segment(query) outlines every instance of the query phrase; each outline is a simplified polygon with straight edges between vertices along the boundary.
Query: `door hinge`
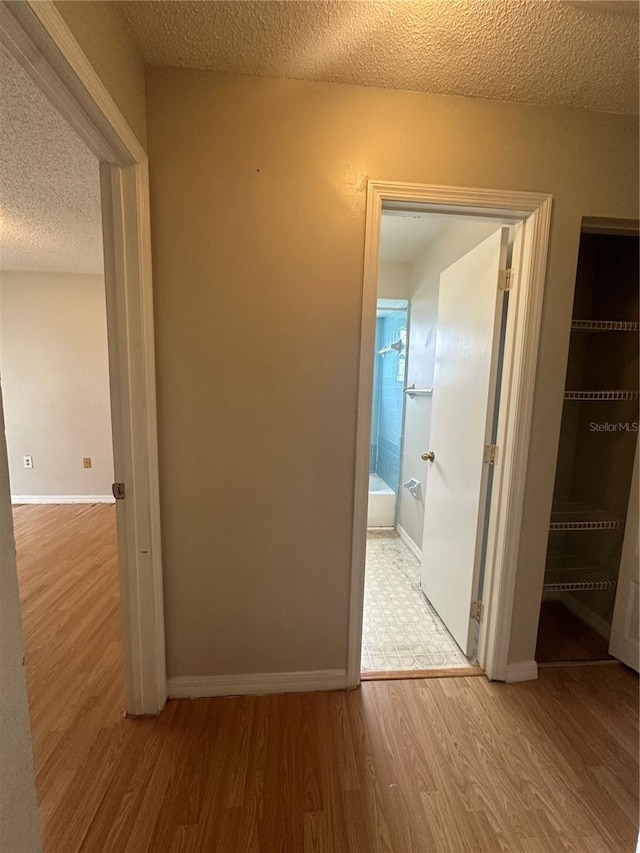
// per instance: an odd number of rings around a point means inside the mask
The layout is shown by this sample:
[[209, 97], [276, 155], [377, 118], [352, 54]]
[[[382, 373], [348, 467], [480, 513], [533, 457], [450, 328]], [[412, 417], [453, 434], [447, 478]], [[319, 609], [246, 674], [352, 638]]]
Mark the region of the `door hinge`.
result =
[[483, 622], [482, 621], [483, 613], [483, 605], [481, 601], [474, 601], [471, 603], [470, 618], [479, 623]]
[[486, 445], [484, 449], [483, 461], [484, 463], [493, 465], [497, 464], [498, 445]]
[[500, 290], [509, 291], [512, 286], [512, 269], [499, 270], [499, 280], [498, 285]]
[[125, 497], [125, 484], [120, 482], [112, 484], [112, 491], [113, 495], [116, 500], [123, 500]]

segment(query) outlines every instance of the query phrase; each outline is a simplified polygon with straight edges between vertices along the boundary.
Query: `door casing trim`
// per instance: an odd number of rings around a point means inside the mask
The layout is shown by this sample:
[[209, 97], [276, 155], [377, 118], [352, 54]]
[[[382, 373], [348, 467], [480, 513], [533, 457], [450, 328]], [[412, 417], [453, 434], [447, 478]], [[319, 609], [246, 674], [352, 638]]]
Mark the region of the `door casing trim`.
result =
[[348, 637], [347, 683], [350, 688], [358, 687], [361, 676], [361, 652], [364, 593], [369, 462], [370, 421], [381, 214], [384, 201], [399, 207], [419, 205], [419, 209], [442, 213], [475, 215], [522, 223], [518, 235], [519, 251], [514, 253], [513, 280], [506, 334], [497, 442], [501, 457], [494, 472], [483, 596], [484, 611], [478, 646], [478, 662], [491, 680], [506, 680], [524, 498], [551, 217], [552, 198], [549, 194], [378, 181], [369, 181], [367, 195], [364, 268], [355, 451], [355, 474]]

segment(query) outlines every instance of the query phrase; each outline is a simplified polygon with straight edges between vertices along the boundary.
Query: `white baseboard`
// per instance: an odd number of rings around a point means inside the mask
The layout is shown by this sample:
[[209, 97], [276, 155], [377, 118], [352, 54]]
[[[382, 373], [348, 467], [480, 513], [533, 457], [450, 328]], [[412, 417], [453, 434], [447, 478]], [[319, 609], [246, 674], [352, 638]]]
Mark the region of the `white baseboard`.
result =
[[169, 698], [194, 698], [245, 695], [256, 695], [274, 693], [343, 690], [347, 688], [347, 670], [323, 670], [318, 671], [208, 676], [190, 676], [169, 678], [167, 685]]
[[11, 500], [13, 505], [22, 504], [85, 504], [114, 503], [116, 499], [111, 495], [105, 495], [12, 495]]
[[402, 526], [398, 524], [396, 528], [399, 535], [402, 540], [407, 546], [411, 552], [415, 555], [418, 560], [422, 561], [422, 551], [413, 540]]
[[511, 663], [506, 666], [505, 682], [510, 683], [521, 682], [535, 680], [538, 678], [538, 667], [535, 660]]

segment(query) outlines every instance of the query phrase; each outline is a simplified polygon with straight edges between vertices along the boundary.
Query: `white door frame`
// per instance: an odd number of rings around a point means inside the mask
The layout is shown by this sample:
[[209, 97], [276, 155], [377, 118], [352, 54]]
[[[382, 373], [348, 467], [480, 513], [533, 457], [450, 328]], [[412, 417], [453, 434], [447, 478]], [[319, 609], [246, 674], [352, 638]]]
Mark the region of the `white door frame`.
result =
[[499, 221], [522, 222], [517, 232], [505, 345], [497, 442], [499, 450], [493, 481], [483, 596], [484, 611], [479, 640], [478, 661], [490, 679], [503, 680], [508, 678], [508, 652], [510, 639], [530, 434], [552, 202], [552, 195], [522, 192], [370, 181], [368, 187], [365, 234], [365, 248], [356, 443], [356, 455], [347, 673], [348, 687], [360, 684], [369, 464], [370, 418], [372, 398], [374, 344], [381, 214], [384, 201], [403, 206], [417, 205], [434, 212], [495, 217]]
[[100, 161], [105, 265], [105, 275], [115, 480], [125, 484], [126, 497], [118, 511], [118, 543], [122, 617], [126, 708], [128, 715], [158, 714], [167, 699], [161, 554], [153, 316], [147, 156], [53, 3], [0, 3], [0, 42], [15, 58]]

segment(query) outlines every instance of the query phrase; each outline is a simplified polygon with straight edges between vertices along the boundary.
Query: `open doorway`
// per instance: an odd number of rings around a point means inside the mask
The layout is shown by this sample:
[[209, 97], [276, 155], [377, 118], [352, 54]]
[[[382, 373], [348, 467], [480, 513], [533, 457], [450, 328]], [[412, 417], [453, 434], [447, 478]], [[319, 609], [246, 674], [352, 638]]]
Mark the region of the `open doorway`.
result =
[[474, 575], [474, 565], [481, 563], [490, 470], [483, 457], [484, 446], [492, 443], [508, 297], [503, 281], [514, 247], [509, 221], [383, 207], [381, 219], [373, 383], [362, 659], [362, 673], [367, 678], [406, 671], [415, 675], [436, 669], [467, 668], [476, 662], [478, 632], [469, 628], [469, 600], [480, 600], [479, 581]]
[[[371, 182], [368, 191], [360, 366], [349, 638], [348, 683], [355, 687], [362, 677], [406, 677], [407, 671], [426, 675], [445, 666], [459, 673], [472, 662], [490, 678], [511, 681], [536, 678], [536, 665], [509, 664], [508, 657], [531, 422], [532, 404], [552, 198], [541, 194]], [[366, 614], [367, 537], [383, 539], [406, 585], [398, 608], [404, 624], [413, 623], [403, 638], [419, 648], [396, 648], [386, 663], [370, 654], [378, 639]], [[391, 392], [382, 385], [384, 373], [376, 359], [396, 358], [396, 368], [387, 370], [396, 383], [391, 394], [396, 411], [395, 455], [399, 470], [397, 485], [384, 479], [393, 499], [393, 524], [372, 533], [369, 512], [370, 476], [380, 478], [379, 453], [385, 431], [375, 431], [375, 402]], [[378, 298], [407, 301], [407, 338], [379, 342]], [[428, 650], [414, 611], [424, 609], [442, 643], [439, 655]], [[386, 634], [395, 609], [382, 600]]]
[[[116, 510], [112, 490], [114, 469], [99, 162], [10, 55], [0, 50], [0, 71], [3, 81], [0, 174], [4, 226], [0, 239], [0, 364], [20, 598], [25, 644], [25, 660], [37, 780], [68, 759], [76, 736], [72, 722], [93, 707], [92, 726], [109, 725], [126, 711], [120, 604]], [[60, 732], [59, 742], [51, 742], [52, 731]]]
[[561, 426], [536, 653], [538, 665], [621, 661], [639, 672], [640, 652], [638, 577], [638, 500], [639, 356], [638, 333], [640, 326], [638, 290], [639, 241], [638, 222], [583, 220], [577, 268]]
[[[122, 615], [121, 626], [125, 706], [127, 715], [158, 714], [167, 699], [166, 682], [156, 406], [153, 308], [151, 270], [148, 157], [53, 4], [0, 6], [0, 45], [21, 67], [58, 116], [64, 118], [99, 164], [104, 250], [104, 275], [106, 302], [114, 479], [113, 492], [116, 497], [118, 573]], [[14, 542], [8, 475], [2, 481], [0, 544], [13, 572]], [[0, 436], [0, 468], [7, 469], [6, 441]], [[5, 602], [13, 608], [19, 604], [16, 583]], [[12, 226], [11, 216], [4, 216], [3, 226], [9, 231]], [[30, 174], [24, 180], [28, 187], [34, 182]], [[20, 631], [10, 638], [22, 643]]]

